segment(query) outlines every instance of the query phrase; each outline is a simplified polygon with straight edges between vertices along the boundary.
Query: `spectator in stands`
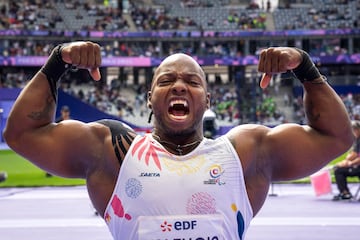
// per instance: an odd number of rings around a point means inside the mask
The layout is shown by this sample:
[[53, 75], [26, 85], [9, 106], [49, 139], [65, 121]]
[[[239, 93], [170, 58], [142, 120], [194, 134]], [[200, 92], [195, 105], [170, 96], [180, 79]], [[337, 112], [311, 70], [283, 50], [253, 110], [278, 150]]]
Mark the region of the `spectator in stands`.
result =
[[[333, 159], [348, 150], [353, 141], [353, 134], [349, 118], [342, 101], [315, 66], [306, 52], [294, 48], [280, 47], [266, 49], [260, 53], [258, 71], [265, 73], [260, 83], [260, 88], [267, 88], [273, 74], [290, 70], [301, 80], [305, 96], [305, 105], [309, 125], [284, 124], [271, 128], [262, 125], [250, 124], [236, 126], [225, 135], [214, 139], [204, 138], [202, 117], [205, 111], [210, 108], [210, 99], [204, 72], [198, 63], [189, 55], [178, 53], [167, 57], [156, 69], [147, 99], [147, 105], [153, 113], [153, 132], [141, 135], [119, 121], [104, 120], [88, 123], [77, 121], [64, 121], [57, 124], [53, 122], [57, 98], [57, 84], [69, 65], [88, 69], [93, 79], [100, 80], [101, 53], [99, 45], [91, 42], [75, 42], [55, 47], [47, 62], [22, 91], [11, 110], [3, 135], [7, 143], [12, 149], [43, 169], [64, 177], [86, 178], [90, 198], [99, 214], [103, 216], [115, 240], [165, 236], [158, 224], [152, 224], [158, 216], [163, 216], [169, 223], [180, 220], [198, 224], [196, 228], [188, 229], [189, 233], [205, 238], [230, 239], [243, 239], [252, 219], [260, 210], [267, 196], [270, 183], [274, 181], [288, 180], [304, 177], [316, 171]], [[173, 238], [176, 231], [166, 232], [167, 238]]]
[[337, 201], [338, 200], [348, 200], [352, 198], [352, 195], [348, 187], [347, 178], [356, 176], [360, 178], [360, 121], [352, 121], [352, 125], [355, 137], [355, 140], [352, 148], [347, 155], [344, 160], [338, 163], [334, 168], [334, 173], [337, 187], [339, 191], [338, 195], [334, 196], [333, 200]]
[[71, 118], [71, 112], [69, 106], [65, 105], [64, 105], [61, 109], [59, 118], [56, 119], [56, 123], [58, 123], [64, 120], [70, 120]]
[[270, 12], [272, 7], [271, 6], [271, 1], [269, 0], [267, 0], [266, 6], [267, 4], [266, 11], [269, 12]]

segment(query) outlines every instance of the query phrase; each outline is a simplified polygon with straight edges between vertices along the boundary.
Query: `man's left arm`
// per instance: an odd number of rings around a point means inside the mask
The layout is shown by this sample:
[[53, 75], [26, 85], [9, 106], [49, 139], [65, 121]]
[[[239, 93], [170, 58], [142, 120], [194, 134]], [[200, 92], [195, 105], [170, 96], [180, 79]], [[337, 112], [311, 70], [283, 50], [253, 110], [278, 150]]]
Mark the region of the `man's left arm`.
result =
[[341, 99], [335, 91], [328, 83], [325, 77], [321, 75], [307, 53], [298, 49], [290, 48], [270, 48], [266, 52], [262, 52], [260, 61], [259, 70], [265, 73], [265, 77], [262, 80], [261, 87], [267, 86], [269, 81], [266, 75], [271, 76], [272, 73], [291, 70], [302, 83], [304, 92], [304, 104], [307, 121], [307, 125], [287, 124], [280, 125], [270, 130], [266, 136], [262, 145], [264, 149], [265, 158], [269, 159], [272, 170], [271, 177], [272, 181], [281, 180], [286, 180], [304, 177], [318, 170], [329, 162], [349, 149], [353, 143], [354, 137], [348, 113]]

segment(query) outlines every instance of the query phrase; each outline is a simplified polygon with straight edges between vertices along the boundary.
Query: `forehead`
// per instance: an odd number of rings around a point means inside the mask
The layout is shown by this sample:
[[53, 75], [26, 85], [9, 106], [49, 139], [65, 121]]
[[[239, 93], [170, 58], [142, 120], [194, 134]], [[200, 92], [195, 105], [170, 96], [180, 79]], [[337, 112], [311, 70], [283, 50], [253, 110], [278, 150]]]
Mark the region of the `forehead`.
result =
[[179, 53], [170, 56], [164, 59], [163, 61], [156, 70], [154, 75], [154, 79], [155, 79], [160, 75], [166, 73], [182, 73], [195, 74], [199, 76], [200, 78], [205, 79], [205, 75], [202, 69], [198, 63], [191, 57], [185, 54]]

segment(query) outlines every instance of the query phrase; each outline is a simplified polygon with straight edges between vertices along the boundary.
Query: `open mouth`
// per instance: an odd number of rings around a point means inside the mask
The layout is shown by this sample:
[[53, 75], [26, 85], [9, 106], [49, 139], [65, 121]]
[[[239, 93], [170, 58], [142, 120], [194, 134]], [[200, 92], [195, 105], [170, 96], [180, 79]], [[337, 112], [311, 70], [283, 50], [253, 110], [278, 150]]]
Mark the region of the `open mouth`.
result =
[[184, 119], [189, 113], [189, 109], [187, 101], [177, 99], [179, 100], [172, 100], [170, 103], [170, 105], [168, 111], [170, 115], [177, 119]]

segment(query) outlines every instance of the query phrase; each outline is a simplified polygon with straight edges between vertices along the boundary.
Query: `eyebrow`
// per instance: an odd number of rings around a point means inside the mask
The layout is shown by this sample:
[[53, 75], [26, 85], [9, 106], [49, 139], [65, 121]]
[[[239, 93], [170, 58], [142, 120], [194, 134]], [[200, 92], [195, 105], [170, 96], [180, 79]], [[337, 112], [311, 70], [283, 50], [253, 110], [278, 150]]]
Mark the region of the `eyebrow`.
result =
[[[169, 76], [173, 77], [179, 74], [176, 73], [172, 70], [163, 70], [165, 71], [161, 71], [155, 78], [153, 78], [151, 85], [150, 91], [152, 91], [154, 86], [157, 84], [158, 79], [165, 76]], [[206, 89], [207, 87], [207, 85], [205, 77], [200, 71], [200, 73], [196, 72], [183, 72], [179, 73], [182, 75], [186, 75], [187, 78], [194, 77], [194, 76], [196, 77], [203, 82], [204, 80], [205, 85], [204, 85]]]
[[167, 72], [163, 72], [159, 74], [156, 78], [157, 79], [163, 76], [176, 76], [178, 75], [188, 77], [194, 77], [194, 76], [198, 78], [203, 79], [203, 78], [202, 74], [195, 72], [183, 72], [179, 73], [179, 74], [172, 71], [165, 71]]

